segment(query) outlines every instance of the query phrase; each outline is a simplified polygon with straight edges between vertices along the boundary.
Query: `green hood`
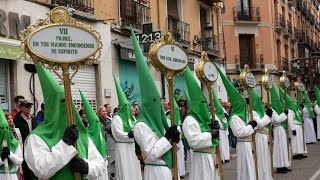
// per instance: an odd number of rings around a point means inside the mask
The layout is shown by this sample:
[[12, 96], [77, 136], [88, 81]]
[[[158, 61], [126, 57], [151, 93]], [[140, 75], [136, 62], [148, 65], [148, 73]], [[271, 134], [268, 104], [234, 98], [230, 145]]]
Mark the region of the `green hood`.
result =
[[320, 92], [318, 87], [317, 86], [316, 84], [315, 86], [316, 99], [316, 103], [320, 108]]
[[[135, 55], [136, 61], [136, 65], [139, 81], [141, 100], [141, 110], [139, 113], [138, 122], [143, 122], [150, 128], [155, 132], [159, 139], [164, 136], [166, 130], [169, 128], [166, 116], [162, 105], [160, 96], [153, 79], [149, 69], [136, 38], [136, 37], [131, 27], [131, 36], [134, 48]], [[173, 163], [172, 158], [172, 150], [169, 150], [163, 155], [163, 159], [168, 167], [172, 168]]]
[[228, 129], [228, 123], [226, 118], [225, 115], [223, 108], [221, 105], [221, 104], [214, 90], [212, 88], [212, 93], [214, 104], [215, 109], [215, 113], [219, 119], [219, 120], [222, 124], [224, 129]]
[[[300, 115], [299, 109], [297, 105], [291, 97], [287, 94], [286, 98], [288, 107], [288, 109], [292, 110], [295, 114], [295, 116], [297, 120], [297, 121], [301, 122], [302, 120], [301, 113]], [[285, 93], [283, 89], [279, 86], [278, 86], [279, 88], [280, 94], [283, 98], [285, 95]]]
[[[50, 72], [44, 68], [36, 65], [37, 70], [41, 86], [45, 104], [46, 104], [46, 108], [44, 116], [44, 121], [38, 125], [36, 129], [31, 132], [38, 136], [47, 144], [50, 149], [58, 143], [62, 139], [65, 130], [68, 126], [68, 122], [64, 90], [52, 76]], [[78, 156], [87, 159], [88, 155], [88, 136], [85, 128], [83, 124], [80, 116], [73, 102], [74, 121], [78, 128], [79, 133], [79, 137], [77, 141]], [[74, 179], [74, 175], [70, 168], [68, 164], [55, 174], [50, 180], [70, 179]]]
[[242, 96], [240, 95], [238, 91], [232, 84], [226, 76], [220, 69], [215, 63], [215, 65], [219, 73], [225, 88], [227, 92], [232, 109], [231, 108], [230, 118], [235, 115], [239, 116], [245, 123], [246, 124], [247, 124], [246, 107], [246, 103]]
[[[284, 111], [283, 104], [281, 103], [275, 88], [275, 86], [272, 86], [271, 90], [270, 88], [271, 102], [271, 108], [275, 111], [276, 111], [278, 115], [282, 114]], [[285, 121], [284, 120], [281, 124], [281, 126], [285, 129], [287, 129], [287, 122]]]
[[189, 96], [187, 92], [184, 90], [184, 94], [187, 102], [188, 109], [191, 109], [191, 101]]
[[122, 120], [123, 126], [125, 132], [131, 132], [135, 123], [135, 118], [133, 117], [130, 105], [118, 81], [114, 75], [114, 80], [118, 97], [119, 109], [118, 115], [120, 116]]
[[[4, 114], [3, 110], [0, 105], [0, 155], [2, 152], [2, 148], [3, 148], [2, 144], [4, 140], [7, 142], [7, 146], [11, 152], [15, 152], [19, 144], [19, 142], [13, 135], [10, 128], [6, 118]], [[9, 158], [8, 157], [9, 170], [11, 170], [14, 166], [12, 162], [11, 162]], [[0, 165], [0, 170], [2, 171], [6, 170], [5, 169], [3, 164], [1, 167]]]
[[[190, 109], [189, 110], [188, 115], [189, 115], [196, 119], [199, 124], [202, 133], [203, 132], [209, 132], [211, 129], [209, 125], [211, 123], [211, 119], [209, 115], [208, 105], [207, 104], [206, 99], [202, 92], [202, 91], [196, 81], [189, 67], [188, 66], [184, 72], [184, 76], [188, 91], [190, 96], [190, 100], [192, 104], [192, 108]], [[212, 140], [212, 143], [213, 147], [217, 146], [219, 140], [220, 139], [216, 138]]]
[[87, 100], [84, 96], [81, 90], [79, 90], [82, 101], [85, 111], [89, 126], [87, 131], [88, 133], [88, 135], [95, 145], [97, 149], [103, 158], [105, 158], [107, 155], [107, 148], [105, 138], [103, 132], [103, 131], [99, 118], [92, 108]]
[[315, 117], [314, 112], [312, 110], [312, 104], [310, 99], [306, 90], [305, 89], [303, 96], [304, 94], [305, 104], [306, 108], [307, 108], [309, 113], [309, 117], [312, 119]]
[[265, 114], [265, 111], [263, 103], [260, 96], [258, 94], [255, 89], [252, 89], [251, 92], [252, 103], [253, 111], [257, 112], [257, 113], [261, 119], [262, 118], [263, 118]]

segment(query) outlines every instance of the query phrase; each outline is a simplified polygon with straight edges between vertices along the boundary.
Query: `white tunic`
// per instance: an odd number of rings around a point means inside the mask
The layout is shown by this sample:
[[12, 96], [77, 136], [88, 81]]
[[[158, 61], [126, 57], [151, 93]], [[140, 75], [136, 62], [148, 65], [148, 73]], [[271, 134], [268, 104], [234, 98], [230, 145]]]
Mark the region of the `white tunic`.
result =
[[135, 139], [138, 145], [139, 145], [143, 155], [145, 164], [144, 173], [144, 180], [172, 180], [172, 176], [170, 168], [167, 167], [162, 157], [166, 152], [172, 148], [172, 147], [169, 141], [164, 137], [163, 137], [159, 139], [155, 133], [143, 122], [139, 122], [135, 125], [134, 129], [134, 133]]
[[288, 156], [287, 137], [286, 131], [281, 125], [282, 122], [286, 121], [287, 117], [285, 113], [281, 113], [279, 116], [277, 112], [273, 110], [272, 121], [274, 125], [273, 132], [273, 137], [274, 135], [273, 142], [273, 164], [275, 168], [279, 168], [292, 166], [291, 165], [291, 157], [289, 160]]
[[256, 134], [255, 138], [257, 155], [258, 170], [258, 174], [259, 180], [272, 180], [272, 173], [270, 157], [270, 150], [268, 144], [269, 141], [268, 136], [269, 138], [268, 129], [264, 127], [269, 124], [272, 120], [266, 115], [262, 118], [258, 115], [256, 111], [253, 111], [253, 118], [257, 123], [256, 130]]
[[317, 139], [320, 140], [320, 107], [316, 104], [314, 107], [314, 112], [316, 113], [317, 125]]
[[[25, 148], [24, 158], [28, 165], [28, 166], [33, 172], [36, 176], [42, 179], [48, 179], [61, 169], [78, 153], [76, 149], [72, 146], [67, 144], [61, 140], [54, 146], [50, 150], [46, 143], [38, 136], [34, 134], [30, 134], [26, 141]], [[105, 169], [105, 163], [102, 157], [98, 151], [90, 138], [88, 140], [88, 159], [83, 159], [88, 163], [89, 169], [86, 179], [93, 180], [101, 179], [99, 178], [103, 173]]]
[[304, 133], [305, 143], [315, 143], [317, 141], [314, 127], [313, 121], [310, 117], [308, 109], [305, 107], [303, 108], [304, 122]]
[[215, 116], [216, 120], [218, 120], [220, 127], [219, 135], [220, 139], [219, 143], [221, 156], [221, 159], [224, 163], [225, 161], [226, 160], [230, 160], [230, 153], [229, 140], [228, 136], [229, 134], [228, 129], [224, 129], [223, 125], [222, 124], [220, 118], [219, 120], [217, 116]]
[[255, 180], [256, 178], [254, 161], [252, 153], [252, 149], [250, 139], [249, 141], [250, 137], [254, 132], [254, 131], [251, 125], [246, 125], [243, 121], [239, 116], [235, 115], [231, 117], [230, 122], [230, 127], [235, 137], [237, 137], [237, 145], [236, 149], [237, 151], [237, 180]]
[[197, 180], [199, 179], [204, 180], [215, 180], [220, 179], [214, 162], [212, 152], [213, 152], [212, 143], [212, 137], [210, 132], [201, 132], [199, 124], [192, 116], [187, 116], [183, 123], [183, 131], [186, 138], [193, 152], [192, 156], [190, 173], [189, 174], [189, 180]]
[[[305, 145], [303, 142], [303, 137], [302, 126], [301, 122], [297, 121], [295, 117], [295, 115], [293, 111], [289, 109], [288, 116], [289, 127], [291, 140], [292, 153], [295, 154], [300, 154], [307, 153], [306, 143]], [[295, 137], [292, 133], [293, 130], [296, 130], [296, 134]]]
[[[18, 145], [15, 151], [15, 152], [10, 151], [9, 160], [7, 161], [11, 161], [13, 165], [12, 169], [9, 170], [10, 175], [9, 173], [8, 175], [1, 171], [0, 174], [0, 179], [3, 180], [18, 180], [17, 171], [18, 171], [18, 167], [22, 164], [23, 160], [23, 156], [22, 154], [21, 147], [22, 146]], [[0, 167], [4, 166], [4, 162], [0, 157]], [[7, 178], [8, 177], [10, 178]]]
[[117, 115], [113, 119], [111, 123], [111, 127], [113, 136], [116, 141], [115, 154], [116, 175], [116, 179], [123, 180], [140, 180], [142, 179], [140, 162], [139, 161], [135, 153], [135, 145], [134, 138], [129, 138], [127, 132], [124, 132], [123, 125], [121, 117]]

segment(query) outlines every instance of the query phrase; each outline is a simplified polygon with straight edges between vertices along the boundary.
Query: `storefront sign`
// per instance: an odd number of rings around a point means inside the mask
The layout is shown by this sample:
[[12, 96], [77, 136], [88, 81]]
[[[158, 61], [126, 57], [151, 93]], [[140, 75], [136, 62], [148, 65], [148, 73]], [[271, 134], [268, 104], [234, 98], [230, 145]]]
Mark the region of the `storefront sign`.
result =
[[[136, 61], [134, 51], [133, 49], [121, 48], [120, 49], [120, 58], [126, 60], [132, 61]], [[149, 62], [149, 58], [147, 54], [144, 54], [144, 56], [147, 62], [148, 60]]]
[[30, 25], [30, 21], [31, 17], [26, 15], [21, 15], [21, 17], [19, 17], [19, 14], [15, 12], [7, 12], [2, 9], [0, 9], [0, 36], [8, 37], [18, 39], [19, 37], [19, 32], [26, 28]]
[[0, 58], [7, 59], [17, 60], [21, 59], [22, 56], [23, 58], [23, 53], [24, 53], [20, 47], [18, 46], [14, 46], [5, 44], [1, 44], [0, 42]]

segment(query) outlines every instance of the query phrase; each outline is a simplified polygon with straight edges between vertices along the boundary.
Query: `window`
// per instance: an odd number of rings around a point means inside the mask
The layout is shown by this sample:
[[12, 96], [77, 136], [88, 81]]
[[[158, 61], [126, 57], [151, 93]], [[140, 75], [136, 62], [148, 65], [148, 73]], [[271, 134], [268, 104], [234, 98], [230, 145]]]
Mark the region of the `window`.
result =
[[238, 0], [237, 4], [238, 8], [237, 9], [238, 19], [241, 20], [251, 20], [250, 2], [250, 0]]
[[206, 7], [201, 5], [200, 8], [200, 20], [201, 30], [205, 30], [206, 28], [211, 27], [212, 30], [212, 17], [210, 9]]
[[240, 67], [243, 68], [246, 63], [247, 65], [248, 63], [249, 67], [253, 67], [254, 64], [253, 59], [253, 39], [254, 35], [239, 35], [239, 39], [240, 55]]

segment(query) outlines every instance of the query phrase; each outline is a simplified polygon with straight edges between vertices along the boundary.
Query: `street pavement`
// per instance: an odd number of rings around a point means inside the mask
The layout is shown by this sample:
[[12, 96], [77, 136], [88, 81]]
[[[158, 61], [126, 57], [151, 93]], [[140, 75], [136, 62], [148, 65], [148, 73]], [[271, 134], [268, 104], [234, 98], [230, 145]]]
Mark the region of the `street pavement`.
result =
[[[286, 174], [280, 174], [274, 173], [274, 180], [320, 180], [320, 142], [319, 141], [315, 144], [313, 144], [307, 145], [307, 149], [308, 151], [307, 156], [309, 156], [305, 159], [299, 160], [292, 160], [292, 166], [290, 167], [292, 171]], [[232, 157], [230, 162], [229, 163], [223, 164], [224, 174], [225, 180], [236, 180], [236, 154], [231, 154]], [[235, 153], [235, 152], [234, 148], [231, 152], [231, 153]], [[187, 176], [183, 179], [188, 180]], [[314, 176], [315, 178], [309, 179]], [[201, 180], [201, 177], [199, 177], [199, 180]], [[315, 175], [319, 174], [318, 176]]]

